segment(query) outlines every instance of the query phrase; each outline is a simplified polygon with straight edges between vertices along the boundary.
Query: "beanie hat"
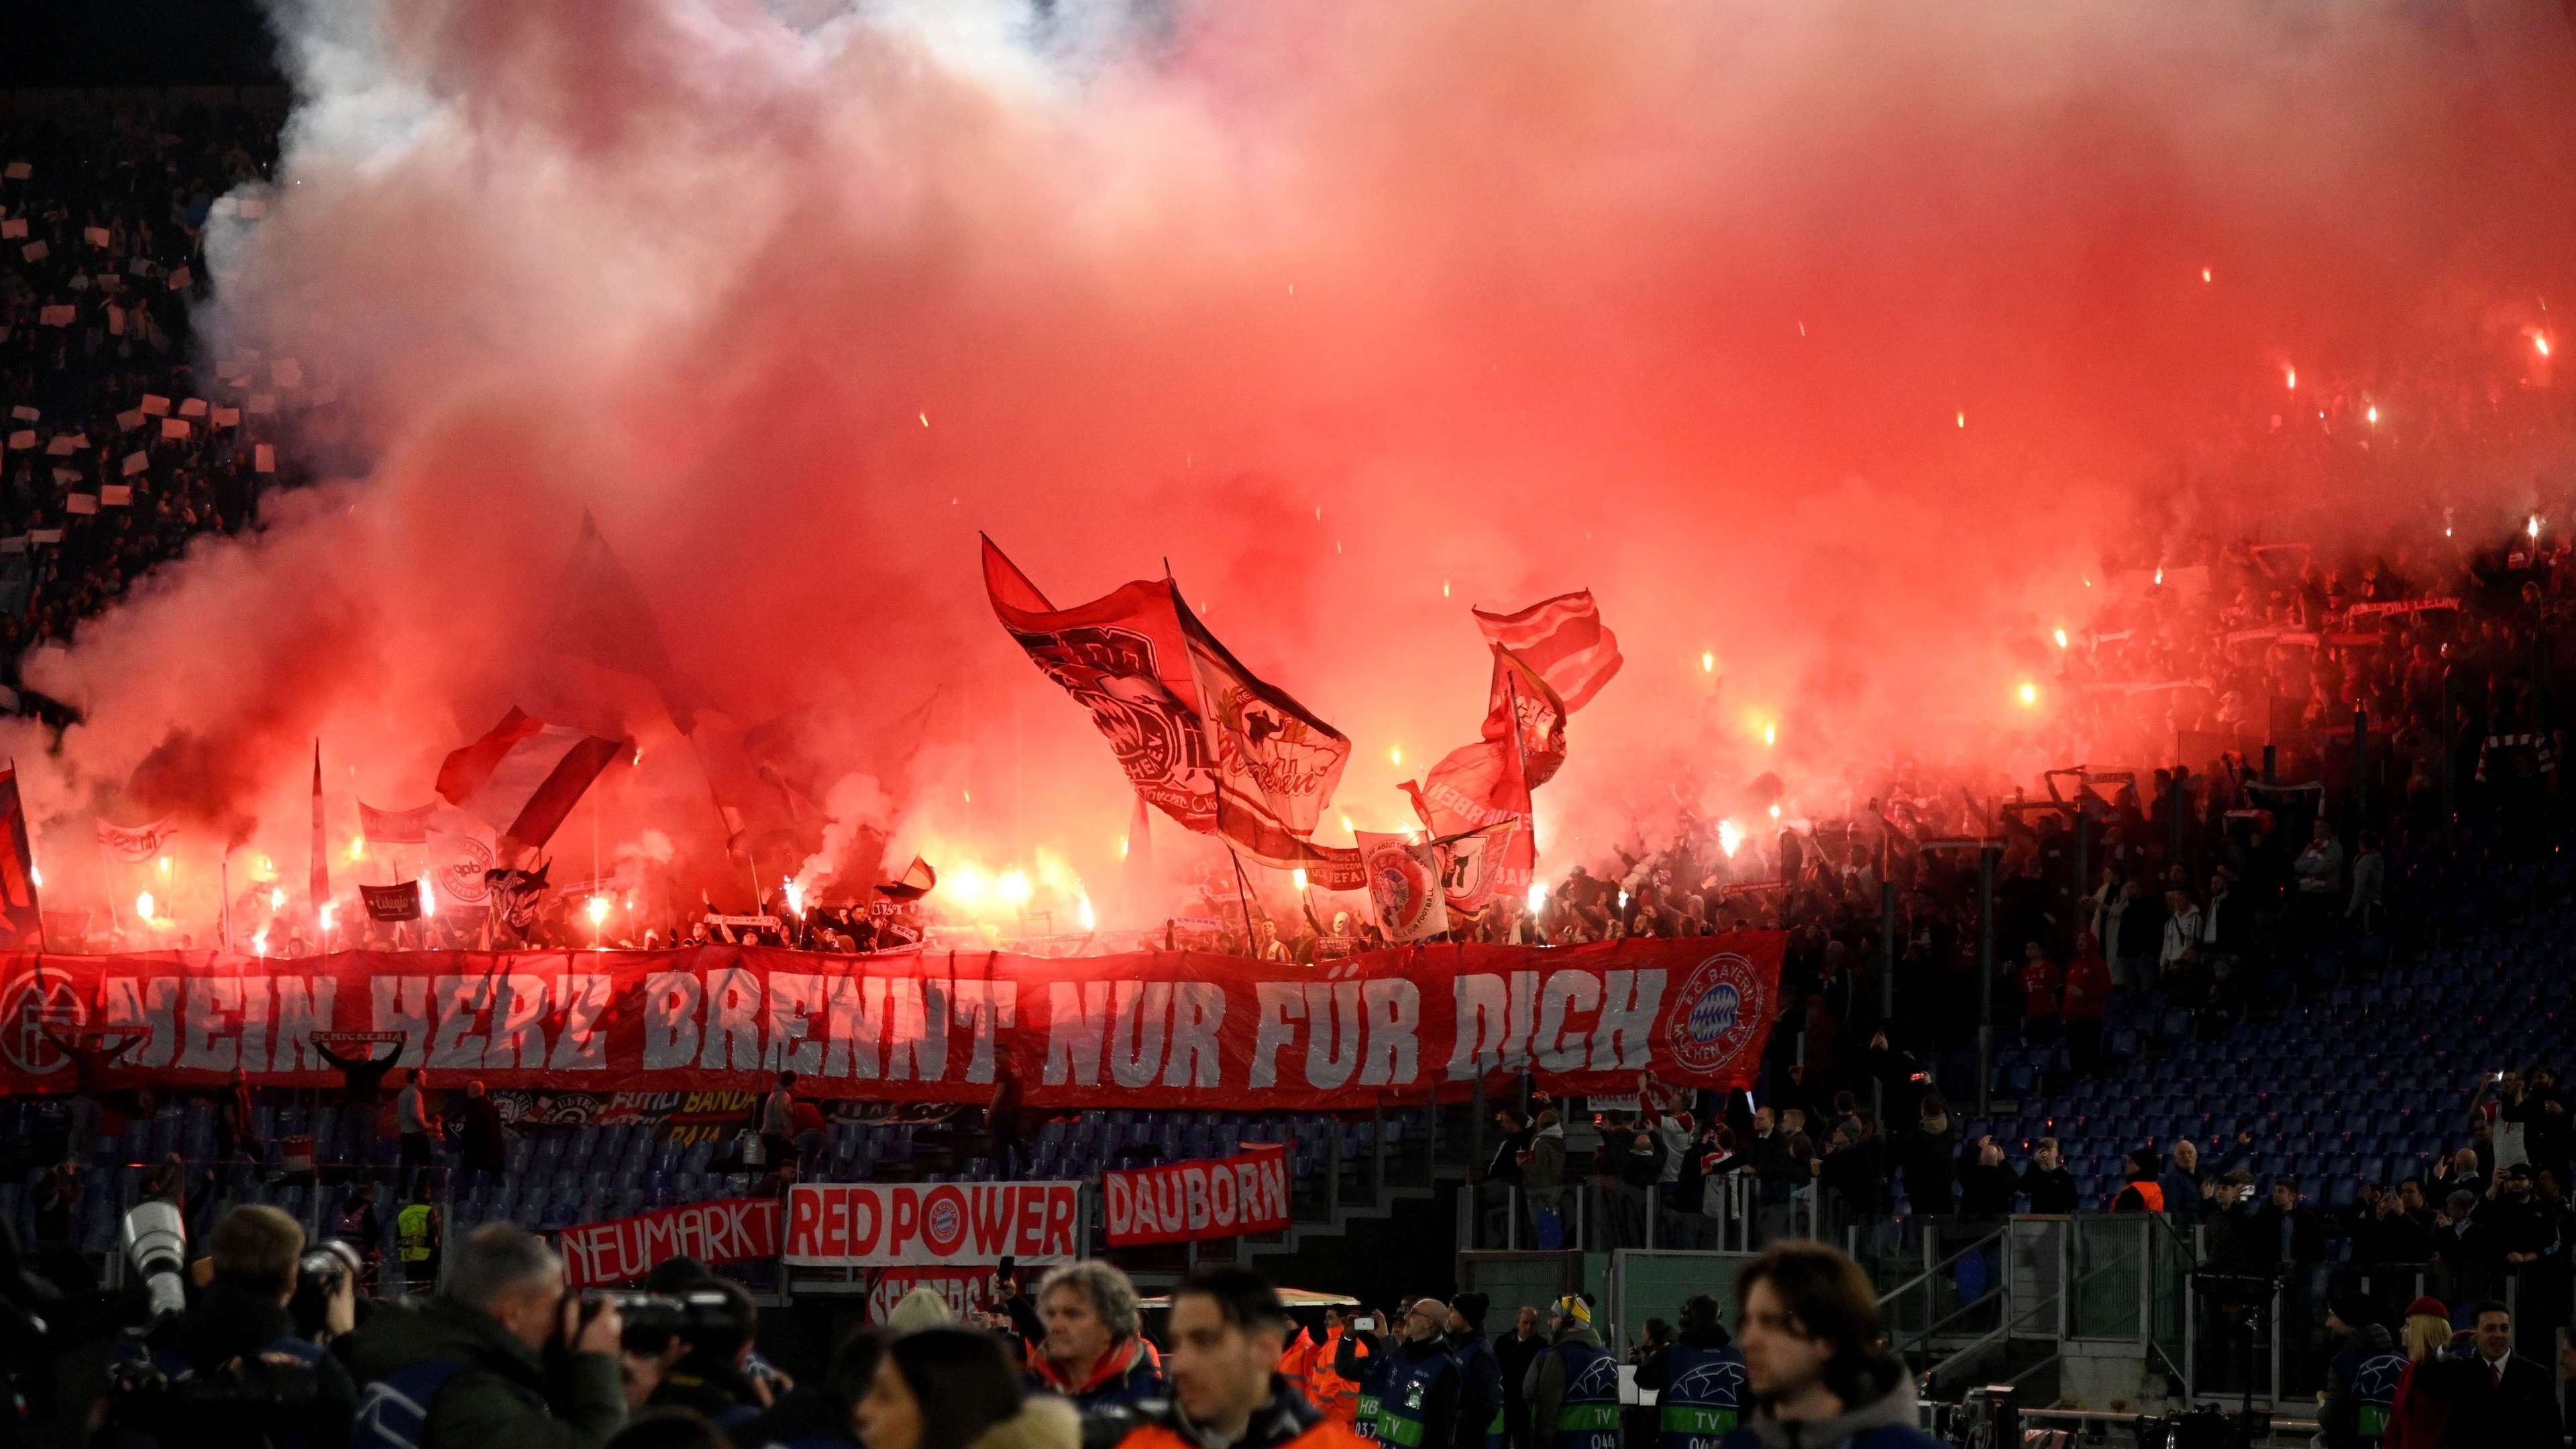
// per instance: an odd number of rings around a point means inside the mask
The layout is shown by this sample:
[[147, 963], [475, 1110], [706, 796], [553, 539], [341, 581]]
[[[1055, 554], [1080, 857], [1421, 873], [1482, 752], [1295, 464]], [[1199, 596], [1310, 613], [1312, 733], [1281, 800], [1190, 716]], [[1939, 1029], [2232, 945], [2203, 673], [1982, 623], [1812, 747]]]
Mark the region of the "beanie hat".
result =
[[2417, 1298], [2407, 1305], [2404, 1316], [2410, 1318], [2421, 1316], [2440, 1318], [2447, 1322], [2450, 1316], [2448, 1308], [2437, 1298], [2428, 1295]]
[[1591, 1307], [1579, 1296], [1569, 1295], [1556, 1301], [1553, 1312], [1571, 1323], [1588, 1327], [1592, 1321]]
[[2330, 1302], [2330, 1310], [2333, 1316], [2350, 1328], [2358, 1329], [2378, 1322], [2379, 1315], [2377, 1307], [2367, 1295], [2349, 1291], [2333, 1297]]
[[1472, 1329], [1481, 1330], [1487, 1315], [1490, 1300], [1487, 1294], [1474, 1291], [1466, 1291], [1458, 1294], [1451, 1302], [1451, 1307]]

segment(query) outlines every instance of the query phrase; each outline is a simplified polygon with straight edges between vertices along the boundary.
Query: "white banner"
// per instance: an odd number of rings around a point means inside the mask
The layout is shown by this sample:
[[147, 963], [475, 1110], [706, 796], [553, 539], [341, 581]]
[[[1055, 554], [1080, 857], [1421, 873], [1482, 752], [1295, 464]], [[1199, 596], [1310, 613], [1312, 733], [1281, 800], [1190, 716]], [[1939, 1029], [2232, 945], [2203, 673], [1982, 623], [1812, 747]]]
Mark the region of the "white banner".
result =
[[897, 1184], [795, 1184], [790, 1191], [786, 1262], [801, 1266], [931, 1266], [994, 1263], [1009, 1255], [1024, 1264], [1064, 1261], [1080, 1255], [1079, 1184], [1067, 1181], [1026, 1183]]

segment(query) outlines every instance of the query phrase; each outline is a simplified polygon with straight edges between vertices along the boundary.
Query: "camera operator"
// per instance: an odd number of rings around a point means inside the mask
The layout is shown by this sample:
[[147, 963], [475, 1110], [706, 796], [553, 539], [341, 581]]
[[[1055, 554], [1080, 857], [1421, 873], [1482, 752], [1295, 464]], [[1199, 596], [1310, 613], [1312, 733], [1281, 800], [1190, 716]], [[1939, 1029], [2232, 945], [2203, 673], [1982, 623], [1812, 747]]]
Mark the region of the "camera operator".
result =
[[139, 1351], [118, 1369], [115, 1391], [106, 1406], [113, 1441], [129, 1445], [258, 1442], [330, 1446], [345, 1442], [358, 1396], [348, 1371], [297, 1330], [286, 1306], [295, 1296], [304, 1241], [301, 1225], [275, 1207], [243, 1204], [226, 1213], [209, 1237], [211, 1279], [177, 1325], [168, 1345], [143, 1358]]
[[417, 1308], [381, 1311], [348, 1342], [351, 1362], [368, 1383], [351, 1449], [598, 1449], [627, 1422], [630, 1388], [649, 1389], [651, 1368], [620, 1355], [624, 1323], [614, 1303], [585, 1301], [567, 1292], [563, 1262], [540, 1238], [510, 1224], [489, 1224], [467, 1237], [449, 1262], [446, 1287]]
[[303, 1256], [299, 1264], [296, 1287], [287, 1307], [299, 1336], [326, 1348], [357, 1328], [357, 1288], [362, 1266], [358, 1253], [346, 1243], [333, 1238]]
[[650, 1407], [688, 1408], [729, 1431], [774, 1405], [774, 1396], [769, 1380], [751, 1370], [750, 1362], [757, 1331], [757, 1308], [746, 1289], [728, 1280], [711, 1277], [691, 1286], [678, 1298], [677, 1323], [659, 1331], [660, 1344], [639, 1342], [637, 1331], [646, 1321], [641, 1311], [631, 1319], [624, 1343], [629, 1354], [667, 1355], [674, 1339], [684, 1349], [665, 1372], [648, 1402]]

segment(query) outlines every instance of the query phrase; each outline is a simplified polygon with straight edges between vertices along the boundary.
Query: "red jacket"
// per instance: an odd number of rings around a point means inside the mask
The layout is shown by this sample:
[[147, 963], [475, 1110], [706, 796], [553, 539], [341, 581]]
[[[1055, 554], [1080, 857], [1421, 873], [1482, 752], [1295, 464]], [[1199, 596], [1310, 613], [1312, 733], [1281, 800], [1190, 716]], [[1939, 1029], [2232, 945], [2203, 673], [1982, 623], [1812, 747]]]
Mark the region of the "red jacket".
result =
[[2107, 962], [2097, 953], [2085, 952], [2077, 955], [2067, 970], [2063, 993], [2062, 1017], [2069, 1022], [2099, 1022], [2104, 1018], [2112, 988]]
[[2448, 1399], [2436, 1393], [2419, 1391], [2416, 1376], [2424, 1360], [2409, 1361], [2394, 1393], [2389, 1424], [2381, 1442], [2383, 1449], [2442, 1449], [2452, 1408]]
[[1131, 1337], [1113, 1346], [1095, 1366], [1086, 1382], [1074, 1384], [1043, 1354], [1043, 1343], [1029, 1345], [1027, 1356], [1027, 1377], [1032, 1388], [1065, 1396], [1086, 1412], [1161, 1397], [1165, 1387], [1159, 1357], [1152, 1345], [1140, 1337]]

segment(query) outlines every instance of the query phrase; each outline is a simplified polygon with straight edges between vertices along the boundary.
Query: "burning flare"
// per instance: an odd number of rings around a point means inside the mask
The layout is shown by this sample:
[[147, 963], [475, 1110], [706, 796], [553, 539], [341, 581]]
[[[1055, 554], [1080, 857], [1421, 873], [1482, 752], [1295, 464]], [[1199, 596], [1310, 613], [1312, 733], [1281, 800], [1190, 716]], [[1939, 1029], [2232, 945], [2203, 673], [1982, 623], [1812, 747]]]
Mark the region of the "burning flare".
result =
[[1740, 826], [1730, 819], [1720, 821], [1718, 828], [1718, 840], [1724, 854], [1730, 859], [1736, 856], [1743, 842], [1744, 834]]

